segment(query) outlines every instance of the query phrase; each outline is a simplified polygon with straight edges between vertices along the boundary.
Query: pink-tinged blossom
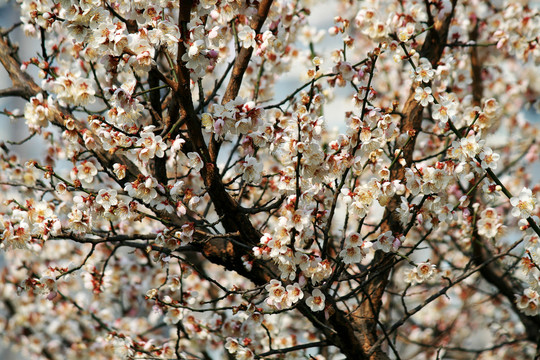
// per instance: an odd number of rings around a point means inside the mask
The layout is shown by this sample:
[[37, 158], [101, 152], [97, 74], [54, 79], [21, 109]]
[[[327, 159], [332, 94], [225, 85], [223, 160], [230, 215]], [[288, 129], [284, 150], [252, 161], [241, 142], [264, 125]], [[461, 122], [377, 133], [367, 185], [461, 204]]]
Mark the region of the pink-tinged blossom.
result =
[[516, 295], [516, 304], [518, 308], [526, 315], [531, 316], [537, 316], [540, 312], [539, 296], [538, 292], [531, 288], [524, 289], [523, 295]]
[[413, 285], [416, 283], [422, 283], [430, 279], [435, 275], [436, 265], [432, 264], [428, 262], [420, 263], [415, 267], [405, 271], [405, 282]]
[[285, 254], [288, 250], [288, 245], [290, 241], [290, 237], [286, 236], [288, 237], [276, 237], [269, 241], [267, 246], [270, 250], [270, 254], [269, 252], [270, 257], [274, 258], [280, 255]]
[[172, 186], [170, 190], [170, 194], [173, 199], [177, 200], [179, 199], [182, 194], [183, 196], [185, 184], [184, 181], [180, 180], [179, 180]]
[[362, 259], [362, 254], [359, 247], [354, 246], [350, 246], [345, 248], [339, 254], [345, 264], [359, 263]]
[[461, 139], [460, 142], [461, 153], [468, 158], [474, 158], [482, 149], [483, 143], [484, 145], [484, 140], [480, 140], [479, 135], [470, 134], [466, 137]]
[[451, 12], [453, 7], [452, 2], [449, 0], [442, 0], [439, 2], [439, 6], [435, 7], [434, 7], [437, 14], [437, 19], [441, 20], [445, 19]]
[[181, 308], [177, 308], [171, 307], [167, 312], [164, 319], [164, 322], [171, 325], [172, 324], [176, 324], [184, 318], [184, 310]]
[[415, 73], [413, 77], [416, 82], [422, 82], [426, 83], [430, 82], [433, 78], [435, 74], [435, 72], [432, 68], [431, 64], [428, 59], [424, 58], [420, 58], [420, 62], [418, 66], [416, 68]]
[[368, 184], [364, 185], [357, 186], [354, 190], [352, 194], [352, 202], [349, 206], [349, 210], [353, 213], [360, 217], [366, 216], [368, 210], [377, 196], [379, 195], [380, 191], [378, 182], [372, 180]]
[[153, 132], [155, 126], [151, 125], [144, 128], [140, 135], [140, 137], [135, 144], [136, 148], [134, 151], [139, 159], [142, 163], [146, 163], [155, 157], [163, 157], [167, 148], [166, 144], [162, 140], [161, 136], [155, 136]]
[[378, 250], [381, 250], [385, 252], [391, 252], [395, 251], [399, 248], [400, 244], [400, 240], [393, 236], [392, 231], [388, 231], [382, 234], [381, 234], [377, 237], [377, 241], [374, 244], [374, 248]]
[[185, 244], [189, 243], [193, 240], [193, 236], [195, 229], [195, 224], [190, 222], [190, 223], [183, 224], [181, 228], [182, 230], [179, 234], [180, 239], [184, 245]]
[[295, 284], [291, 284], [287, 285], [286, 289], [287, 293], [287, 306], [290, 307], [295, 304], [302, 299], [303, 299], [304, 295], [303, 291], [298, 283], [293, 283]]
[[415, 24], [412, 22], [408, 22], [405, 27], [403, 27], [399, 28], [398, 33], [398, 37], [399, 41], [404, 42], [408, 41], [414, 34], [415, 32]]
[[129, 206], [122, 201], [119, 201], [119, 202], [115, 209], [114, 210], [114, 215], [118, 217], [119, 219], [124, 220], [128, 219], [130, 215], [130, 210]]
[[242, 46], [245, 48], [256, 47], [256, 34], [255, 32], [251, 27], [247, 26], [242, 26], [239, 32], [238, 33], [238, 39], [242, 42]]
[[453, 120], [457, 113], [457, 109], [458, 105], [456, 100], [452, 97], [447, 95], [441, 95], [438, 104], [433, 104], [433, 119], [438, 120], [443, 123], [445, 123], [449, 120]]
[[238, 341], [235, 339], [229, 337], [226, 341], [224, 346], [227, 351], [231, 354], [236, 354], [237, 352], [241, 347]]
[[107, 189], [100, 189], [97, 197], [96, 198], [96, 203], [100, 204], [107, 212], [112, 206], [114, 206], [118, 204], [117, 194], [117, 191], [113, 189], [105, 190]]
[[422, 188], [422, 184], [420, 176], [415, 172], [409, 168], [408, 167], [405, 171], [406, 186], [413, 196], [415, 196], [419, 194]]
[[86, 213], [82, 211], [77, 208], [73, 208], [71, 212], [68, 216], [69, 222], [69, 226], [74, 232], [79, 233], [86, 233], [90, 228], [91, 223], [90, 222], [90, 216]]
[[503, 226], [501, 222], [495, 209], [491, 208], [487, 208], [480, 213], [480, 217], [477, 223], [478, 234], [490, 238], [495, 238], [502, 230]]
[[153, 178], [149, 177], [143, 181], [137, 180], [131, 183], [127, 183], [124, 190], [128, 192], [128, 195], [134, 198], [142, 200], [145, 203], [150, 203], [153, 199], [157, 197], [158, 194], [156, 190], [157, 182]]
[[2, 249], [8, 250], [9, 249], [24, 249], [28, 247], [31, 239], [30, 226], [26, 221], [21, 221], [21, 223], [15, 224], [8, 223], [3, 232], [2, 237], [3, 241], [0, 245]]
[[313, 284], [318, 284], [329, 278], [332, 274], [332, 265], [328, 259], [321, 261], [319, 258], [318, 260], [312, 261], [310, 265], [316, 264], [316, 266], [312, 266], [308, 269], [307, 274], [309, 274], [311, 278]]
[[199, 172], [202, 168], [204, 164], [203, 161], [198, 153], [194, 152], [190, 152], [187, 154], [188, 160], [188, 166], [192, 168], [194, 171]]
[[491, 98], [484, 101], [483, 111], [488, 117], [493, 118], [497, 116], [500, 109], [500, 106], [497, 100], [493, 98]]
[[261, 181], [263, 167], [261, 162], [254, 157], [246, 156], [245, 160], [238, 163], [238, 171], [242, 174], [242, 178], [248, 183], [257, 184]]
[[118, 178], [118, 179], [122, 180], [121, 179], [125, 178], [126, 174], [127, 166], [121, 164], [115, 163], [113, 166], [113, 171]]
[[287, 212], [286, 216], [280, 218], [280, 222], [289, 230], [293, 228], [300, 232], [310, 225], [310, 211], [299, 209], [289, 212]]
[[286, 298], [287, 294], [286, 290], [282, 285], [280, 281], [273, 279], [265, 288], [268, 293], [268, 297], [266, 301], [268, 305], [278, 308], [278, 309], [282, 307], [282, 303]]
[[82, 163], [77, 166], [77, 176], [80, 180], [89, 184], [93, 182], [94, 177], [97, 175], [98, 171], [97, 169], [92, 162], [88, 161], [83, 161]]
[[520, 193], [518, 197], [511, 197], [510, 202], [513, 207], [511, 212], [513, 216], [525, 218], [529, 217], [533, 214], [536, 204], [536, 200], [533, 196], [532, 191], [527, 188], [523, 188]]
[[56, 192], [60, 195], [66, 193], [67, 189], [67, 185], [63, 182], [59, 182], [55, 187]]
[[24, 117], [28, 126], [32, 128], [37, 129], [47, 126], [49, 122], [53, 121], [58, 113], [58, 111], [54, 104], [53, 99], [49, 96], [45, 101], [42, 93], [38, 93], [35, 97], [30, 98], [29, 102], [25, 106], [24, 113]]
[[418, 102], [424, 107], [428, 106], [429, 104], [434, 102], [434, 98], [432, 94], [432, 89], [429, 87], [417, 87], [415, 90], [415, 94], [414, 99]]
[[345, 244], [346, 246], [357, 247], [361, 246], [363, 243], [364, 242], [362, 237], [361, 234], [356, 232], [352, 232], [347, 236], [345, 240]]
[[132, 342], [130, 338], [123, 336], [125, 337], [114, 337], [112, 341], [114, 348], [114, 353], [118, 358], [122, 359], [126, 359], [126, 360], [133, 357], [134, 352], [132, 348]]
[[249, 349], [245, 347], [241, 347], [236, 353], [236, 359], [239, 360], [253, 360], [254, 358], [254, 353]]
[[313, 312], [316, 312], [324, 310], [325, 306], [325, 296], [321, 291], [320, 289], [314, 289], [311, 296], [306, 299], [306, 303], [310, 308]]
[[[312, 354], [314, 359], [337, 358], [362, 351], [362, 331], [342, 332], [333, 319], [353, 320], [358, 305], [370, 306], [364, 285], [383, 270], [396, 279], [371, 298], [386, 310], [398, 303], [427, 305], [426, 299], [448, 284], [450, 301], [443, 296], [393, 330], [411, 339], [392, 338], [403, 353], [429, 357], [430, 348], [417, 349], [419, 343], [437, 344], [437, 329], [452, 329], [443, 340], [446, 349], [456, 348], [473, 329], [486, 329], [488, 338], [508, 345], [481, 354], [495, 358], [532, 356], [535, 347], [522, 339], [537, 336], [518, 320], [539, 314], [540, 245], [536, 201], [540, 187], [528, 173], [539, 156], [537, 124], [526, 120], [522, 110], [532, 106], [540, 112], [534, 64], [539, 62], [538, 9], [508, 0], [501, 6], [488, 6], [482, 1], [461, 2], [453, 12], [451, 0], [387, 2], [339, 0], [333, 3], [340, 13], [329, 31], [340, 44], [327, 55], [318, 42], [329, 33], [310, 18], [315, 1], [246, 1], [236, 0], [158, 1], [128, 0], [18, 0], [23, 31], [42, 40], [37, 54], [18, 54], [16, 43], [4, 52], [13, 84], [0, 91], [0, 95], [26, 97], [21, 114], [15, 102], [7, 102], [4, 116], [27, 123], [28, 135], [18, 129], [0, 143], [0, 251], [7, 251], [0, 274], [0, 322], [5, 340], [26, 357], [49, 355], [60, 358], [202, 358], [209, 354], [240, 359], [279, 356], [293, 358]], [[486, 274], [467, 268], [478, 239], [497, 259], [488, 267], [499, 268], [514, 288], [502, 296], [482, 296], [471, 284]], [[485, 100], [474, 96], [478, 79], [470, 67], [475, 45], [498, 45], [478, 48]], [[382, 251], [401, 252], [412, 265], [393, 262], [377, 270]], [[504, 225], [522, 231], [522, 240], [511, 253]], [[302, 76], [296, 87], [284, 93], [277, 80]], [[247, 68], [231, 63], [236, 53], [249, 50]], [[25, 166], [20, 151], [29, 146], [37, 159]], [[423, 59], [425, 47], [445, 47], [444, 52]], [[507, 204], [501, 186], [502, 182], [517, 196]], [[379, 317], [364, 319], [373, 325], [390, 320], [382, 310]], [[384, 344], [371, 355], [392, 356], [391, 348]], [[318, 323], [298, 309], [317, 311]], [[428, 43], [435, 30], [449, 36]], [[468, 33], [478, 23], [478, 44]], [[454, 281], [468, 269], [472, 277]], [[320, 349], [300, 349], [320, 341]], [[407, 123], [418, 114], [418, 128]], [[305, 50], [310, 43], [319, 58]], [[499, 305], [514, 300], [513, 308]], [[430, 256], [431, 261], [411, 263]]]
[[485, 147], [480, 154], [479, 157], [482, 160], [481, 165], [483, 169], [488, 169], [488, 168], [493, 170], [497, 169], [497, 165], [499, 158], [500, 160], [500, 156], [498, 153], [494, 153], [492, 149], [489, 147]]

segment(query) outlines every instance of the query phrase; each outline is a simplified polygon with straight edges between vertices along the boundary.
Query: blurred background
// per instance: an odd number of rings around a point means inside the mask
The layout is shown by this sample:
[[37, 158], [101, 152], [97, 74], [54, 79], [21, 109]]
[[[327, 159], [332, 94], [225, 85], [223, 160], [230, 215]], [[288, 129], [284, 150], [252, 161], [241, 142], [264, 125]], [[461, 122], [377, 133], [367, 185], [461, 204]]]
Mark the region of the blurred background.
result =
[[[28, 136], [28, 132], [24, 123], [21, 119], [17, 120], [12, 120], [0, 113], [0, 141], [13, 140], [17, 141], [23, 139]], [[19, 21], [19, 13], [18, 9], [19, 5], [11, 1], [4, 0], [0, 0], [0, 29], [7, 29]], [[29, 58], [35, 51], [35, 40], [26, 39], [21, 31], [15, 30], [11, 35], [11, 39], [15, 42], [19, 43], [21, 48], [21, 57], [25, 59]], [[4, 343], [0, 338], [0, 360], [7, 360], [25, 359], [22, 355], [13, 353], [10, 349], [10, 344]], [[22, 109], [24, 106], [24, 101], [16, 98], [11, 97], [9, 98], [0, 98], [0, 110], [8, 109], [11, 110], [18, 108]], [[11, 81], [2, 65], [0, 68], [0, 89], [11, 87]], [[19, 149], [25, 157], [31, 157], [33, 152], [39, 151], [39, 147], [32, 151], [28, 144]], [[0, 251], [0, 268], [4, 267], [4, 259], [5, 253]], [[0, 283], [0, 289], [4, 284]], [[18, 295], [13, 294], [14, 297]]]

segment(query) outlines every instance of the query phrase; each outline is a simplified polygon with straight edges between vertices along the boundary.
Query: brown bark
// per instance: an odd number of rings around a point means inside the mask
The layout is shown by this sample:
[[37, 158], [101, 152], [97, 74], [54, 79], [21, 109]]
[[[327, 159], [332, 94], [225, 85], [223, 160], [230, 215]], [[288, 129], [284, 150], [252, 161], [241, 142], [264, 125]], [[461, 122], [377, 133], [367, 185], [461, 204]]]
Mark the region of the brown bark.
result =
[[[370, 265], [370, 271], [373, 275], [368, 278], [369, 282], [365, 289], [362, 303], [352, 314], [355, 329], [363, 345], [364, 359], [387, 359], [388, 357], [380, 347], [372, 348], [379, 337], [376, 330], [384, 293], [389, 281], [389, 277], [392, 267], [387, 265], [393, 261], [394, 255], [378, 251]], [[402, 156], [410, 167], [417, 137], [421, 129], [423, 107], [414, 99], [415, 93], [413, 87], [402, 111], [403, 116], [402, 120], [401, 133], [409, 135], [410, 140], [402, 150]], [[428, 32], [424, 43], [420, 51], [420, 56], [428, 59], [435, 68], [444, 51], [450, 23], [453, 16], [453, 11], [442, 21], [429, 24], [433, 26]], [[403, 233], [403, 228], [395, 211], [400, 204], [400, 196], [394, 196], [386, 207], [385, 216], [388, 220], [382, 224], [382, 231], [390, 230], [396, 235]], [[390, 180], [404, 180], [405, 168], [397, 161], [391, 172]], [[453, 0], [453, 9], [457, 1]]]
[[15, 54], [16, 50], [6, 38], [0, 36], [0, 61], [6, 70], [12, 82], [12, 89], [15, 91], [10, 95], [14, 95], [16, 94], [28, 100], [31, 97], [41, 92], [41, 88], [36, 84], [29, 75], [21, 70], [21, 63], [15, 59]]
[[[239, 52], [235, 60], [230, 79], [225, 92], [224, 96], [222, 100], [222, 104], [225, 104], [237, 97], [245, 73], [253, 52], [253, 47], [247, 48], [242, 47]], [[259, 5], [257, 14], [253, 18], [250, 25], [253, 30], [257, 33], [258, 35], [266, 19], [273, 1], [274, 0], [262, 0]], [[214, 139], [211, 139], [209, 147], [210, 157], [214, 163], [217, 159], [221, 143], [221, 142]]]
[[[481, 269], [480, 273], [484, 279], [497, 288], [498, 292], [506, 298], [524, 326], [529, 340], [537, 343], [540, 339], [540, 316], [530, 316], [526, 315], [517, 307], [516, 302], [515, 295], [523, 293], [523, 286], [518, 283], [513, 283], [503, 269], [503, 264], [499, 261], [493, 261]], [[477, 47], [472, 46], [470, 50], [472, 89], [473, 101], [476, 106], [480, 106], [483, 98], [482, 61]], [[490, 249], [488, 240], [479, 235], [477, 230], [476, 224], [474, 224], [472, 236], [472, 241], [473, 259], [476, 264], [481, 264], [493, 258], [494, 254], [492, 249]], [[476, 24], [470, 35], [470, 40], [476, 42], [478, 37], [478, 28], [479, 24]], [[474, 202], [472, 200], [468, 207], [471, 214], [475, 213], [473, 206]], [[470, 196], [474, 200], [477, 188], [476, 186]], [[474, 182], [474, 185], [478, 179], [478, 175]]]

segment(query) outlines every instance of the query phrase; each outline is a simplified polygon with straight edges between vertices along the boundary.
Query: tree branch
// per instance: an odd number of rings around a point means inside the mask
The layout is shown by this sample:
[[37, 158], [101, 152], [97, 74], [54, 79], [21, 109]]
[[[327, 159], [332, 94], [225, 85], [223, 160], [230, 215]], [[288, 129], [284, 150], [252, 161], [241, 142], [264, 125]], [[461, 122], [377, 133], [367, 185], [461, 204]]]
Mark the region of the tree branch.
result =
[[[354, 320], [354, 325], [362, 340], [363, 348], [366, 358], [373, 359], [389, 358], [379, 347], [383, 339], [376, 334], [377, 321], [385, 289], [389, 282], [389, 277], [392, 266], [386, 266], [392, 262], [393, 254], [377, 251], [370, 265], [371, 272], [384, 267], [388, 268], [374, 277], [365, 290], [366, 296], [370, 301], [363, 300], [362, 304], [352, 313]], [[423, 107], [414, 99], [415, 93], [413, 87], [402, 111], [401, 133], [408, 135], [410, 139], [402, 150], [402, 155], [408, 165], [412, 164], [412, 159], [417, 136], [421, 129]], [[420, 56], [428, 59], [435, 68], [442, 55], [448, 34], [450, 23], [453, 17], [456, 0], [452, 1], [452, 11], [443, 21], [436, 23], [430, 28], [420, 51]], [[400, 206], [401, 196], [395, 195], [390, 201], [385, 210], [388, 219], [381, 226], [382, 232], [390, 230], [395, 234], [402, 234], [404, 229], [395, 210]], [[403, 180], [405, 176], [405, 167], [397, 162], [391, 170], [390, 180]], [[427, 9], [429, 14], [429, 2], [426, 2]]]
[[4, 89], [4, 95], [0, 95], [1, 96], [18, 96], [27, 99], [27, 100], [41, 91], [41, 89], [32, 79], [27, 73], [21, 70], [21, 64], [13, 57], [13, 47], [6, 38], [0, 36], [0, 61], [10, 77], [13, 86], [9, 89]]

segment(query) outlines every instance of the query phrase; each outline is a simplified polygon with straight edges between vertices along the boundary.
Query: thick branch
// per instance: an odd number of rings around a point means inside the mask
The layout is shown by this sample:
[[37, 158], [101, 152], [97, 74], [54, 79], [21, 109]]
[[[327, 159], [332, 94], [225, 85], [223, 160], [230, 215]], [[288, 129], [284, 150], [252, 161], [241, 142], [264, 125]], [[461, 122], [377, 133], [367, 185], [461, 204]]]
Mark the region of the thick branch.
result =
[[[527, 316], [518, 308], [515, 299], [515, 295], [523, 292], [523, 288], [518, 284], [513, 284], [503, 270], [503, 265], [498, 261], [493, 261], [479, 271], [483, 278], [497, 288], [500, 293], [508, 299], [514, 311], [518, 316], [526, 330], [527, 336], [530, 341], [537, 342], [540, 335], [540, 316]], [[472, 93], [475, 106], [476, 105], [480, 107], [483, 95], [483, 84], [481, 76], [482, 70], [482, 62], [479, 56], [477, 47], [471, 47], [470, 53], [471, 61]], [[494, 256], [492, 252], [488, 247], [487, 241], [478, 234], [476, 224], [473, 225], [473, 239], [472, 243], [473, 255], [473, 259], [476, 264], [480, 264], [485, 263]], [[478, 25], [477, 23], [469, 36], [472, 41], [476, 42], [478, 35]], [[468, 206], [471, 214], [475, 212], [473, 206], [474, 202], [472, 200]], [[470, 197], [474, 198], [476, 190]]]
[[[382, 297], [389, 282], [391, 267], [381, 273], [375, 270], [383, 268], [391, 261], [394, 255], [378, 251], [375, 256], [370, 266], [372, 272], [376, 274], [365, 290], [365, 298], [357, 310], [352, 313], [354, 320], [354, 325], [361, 339], [366, 358], [373, 359], [381, 359], [388, 357], [380, 348], [381, 342], [376, 333], [377, 321], [382, 303]], [[423, 107], [414, 99], [415, 93], [413, 88], [404, 106], [401, 130], [401, 134], [407, 134], [410, 139], [402, 150], [402, 155], [407, 165], [411, 164], [417, 136], [421, 129]], [[453, 14], [453, 10], [445, 20], [434, 24], [427, 34], [425, 41], [420, 51], [420, 56], [428, 59], [435, 68], [442, 55], [448, 34], [449, 27]], [[388, 220], [382, 224], [383, 231], [390, 230], [395, 234], [403, 234], [403, 228], [395, 211], [400, 203], [400, 196], [394, 196], [386, 207], [385, 216]], [[397, 162], [391, 171], [391, 180], [404, 180], [405, 167]], [[453, 0], [453, 9], [455, 6], [456, 0]]]
[[23, 87], [12, 87], [10, 88], [4, 89], [0, 89], [0, 97], [15, 97], [28, 98], [29, 93], [27, 89]]
[[[253, 52], [253, 47], [246, 48], [242, 47], [239, 52], [235, 60], [231, 76], [226, 91], [222, 100], [223, 105], [236, 98], [241, 87], [242, 81]], [[253, 30], [258, 34], [260, 31], [268, 15], [273, 0], [262, 0], [259, 5], [257, 14], [253, 18], [250, 25]], [[221, 143], [214, 139], [212, 139], [209, 146], [211, 159], [215, 162], [216, 161]]]
[[[227, 103], [235, 98], [238, 94], [242, 81], [244, 75], [247, 68], [253, 52], [253, 47], [247, 48], [242, 47], [239, 52], [238, 56], [236, 58], [231, 77], [222, 101], [223, 104]], [[260, 2], [257, 14], [253, 18], [251, 22], [251, 27], [257, 34], [259, 33], [271, 7], [273, 0], [264, 0]]]
[[[9, 89], [3, 90], [7, 95], [2, 96], [18, 96], [27, 99], [41, 92], [41, 88], [36, 84], [34, 82], [29, 75], [21, 70], [21, 64], [17, 61], [13, 55], [14, 48], [11, 45], [8, 40], [3, 37], [0, 37], [0, 61], [7, 72], [12, 82], [13, 86]], [[12, 90], [11, 93], [7, 90]]]

